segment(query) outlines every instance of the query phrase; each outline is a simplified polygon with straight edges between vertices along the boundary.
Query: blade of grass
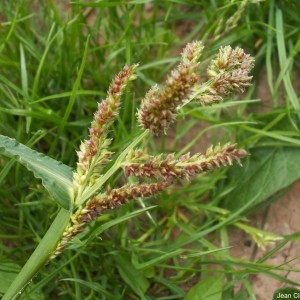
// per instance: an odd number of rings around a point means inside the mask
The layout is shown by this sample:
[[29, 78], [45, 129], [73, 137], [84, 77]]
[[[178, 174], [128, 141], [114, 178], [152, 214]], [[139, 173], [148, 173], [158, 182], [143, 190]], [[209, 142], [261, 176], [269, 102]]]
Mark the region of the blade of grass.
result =
[[[27, 107], [28, 111], [31, 111], [31, 107], [27, 105], [26, 105], [28, 100], [29, 102], [28, 85], [28, 78], [27, 71], [26, 60], [23, 46], [24, 45], [20, 44], [20, 58], [21, 76], [21, 80], [23, 93], [25, 97], [25, 99], [24, 103]], [[31, 120], [32, 119], [30, 116], [26, 118], [26, 133], [30, 132], [29, 131]]]
[[51, 226], [40, 243], [38, 245], [36, 249], [30, 257], [22, 269], [6, 292], [2, 299], [3, 300], [13, 300], [18, 298], [21, 294], [25, 287], [29, 284], [31, 280], [41, 268], [45, 265], [49, 258], [51, 254], [55, 249], [69, 221], [70, 216], [70, 212], [62, 208], [57, 215]]
[[57, 136], [52, 145], [50, 151], [53, 151], [57, 145], [59, 139], [65, 127], [75, 102], [77, 94], [78, 88], [79, 90], [81, 80], [83, 75], [84, 68], [85, 66], [88, 53], [89, 42], [90, 40], [90, 36], [88, 36], [85, 44], [85, 48], [80, 66], [71, 94], [66, 110], [62, 119], [59, 125]]
[[[299, 101], [296, 94], [290, 79], [289, 72], [287, 72], [287, 65], [288, 65], [286, 52], [285, 39], [283, 24], [283, 17], [282, 10], [278, 8], [276, 8], [276, 35], [278, 51], [278, 56], [281, 69], [286, 71], [283, 77], [283, 80], [286, 92], [289, 99], [293, 107], [298, 110], [300, 107]], [[300, 110], [299, 113], [300, 115]]]

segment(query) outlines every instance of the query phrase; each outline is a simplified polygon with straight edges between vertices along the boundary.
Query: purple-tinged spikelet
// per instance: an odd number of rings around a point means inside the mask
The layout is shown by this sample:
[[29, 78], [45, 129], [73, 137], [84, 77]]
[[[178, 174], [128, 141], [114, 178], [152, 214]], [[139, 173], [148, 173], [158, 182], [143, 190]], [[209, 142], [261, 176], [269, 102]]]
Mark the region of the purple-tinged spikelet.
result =
[[80, 151], [77, 152], [78, 158], [77, 169], [74, 175], [74, 183], [77, 187], [79, 189], [87, 184], [92, 185], [96, 177], [98, 177], [101, 166], [106, 164], [112, 154], [107, 149], [110, 144], [110, 140], [106, 138], [108, 129], [115, 119], [119, 112], [121, 96], [128, 82], [136, 78], [134, 73], [138, 65], [133, 65], [131, 66], [125, 66], [114, 79], [111, 83], [108, 90], [107, 98], [98, 104], [98, 109], [94, 115], [94, 119], [89, 130], [89, 139], [81, 143], [80, 147]]
[[166, 133], [169, 126], [175, 119], [177, 111], [177, 107], [184, 103], [194, 91], [199, 79], [198, 69], [199, 65], [198, 60], [201, 54], [203, 47], [201, 42], [197, 41], [190, 43], [183, 49], [181, 62], [176, 69], [174, 69], [168, 77], [165, 84], [160, 88], [157, 86], [152, 87], [147, 93], [142, 101], [142, 105], [138, 112], [138, 120], [141, 126], [145, 129], [149, 129], [151, 133], [157, 135], [161, 133]]
[[78, 218], [78, 223], [84, 223], [89, 222], [95, 219], [106, 211], [125, 204], [131, 200], [136, 198], [141, 197], [145, 198], [156, 194], [164, 189], [169, 186], [173, 182], [165, 180], [167, 181], [163, 181], [154, 183], [143, 184], [127, 185], [117, 189], [109, 189], [103, 194], [98, 195], [87, 202], [82, 214]]
[[221, 47], [218, 54], [215, 59], [212, 60], [208, 68], [207, 72], [210, 79], [205, 91], [196, 97], [202, 105], [208, 105], [222, 101], [224, 96], [228, 95], [234, 92], [240, 93], [244, 91], [244, 88], [251, 85], [252, 76], [248, 76], [254, 65], [254, 58], [245, 53], [243, 49], [239, 48], [232, 49], [230, 45], [225, 47]]
[[70, 240], [76, 235], [81, 232], [85, 229], [87, 223], [94, 221], [97, 217], [114, 208], [125, 204], [131, 200], [141, 197], [145, 198], [146, 197], [153, 196], [172, 184], [172, 180], [166, 180], [160, 182], [144, 184], [126, 185], [120, 188], [114, 189], [108, 188], [105, 193], [99, 195], [94, 197], [87, 202], [84, 207], [80, 208], [74, 213], [72, 217], [71, 222], [68, 227], [64, 233], [63, 238], [58, 245], [55, 251], [52, 255], [50, 259], [54, 258], [62, 252], [67, 246]]
[[189, 153], [179, 157], [180, 158], [175, 158], [173, 154], [169, 154], [164, 158], [160, 155], [152, 157], [148, 157], [146, 161], [141, 161], [137, 162], [135, 158], [135, 153], [131, 153], [123, 167], [126, 176], [134, 176], [141, 177], [170, 179], [181, 178], [189, 179], [189, 178], [198, 174], [213, 170], [222, 167], [231, 165], [235, 162], [240, 164], [240, 159], [247, 155], [246, 151], [242, 149], [236, 149], [236, 144], [227, 144], [223, 146], [210, 147], [205, 154], [200, 154], [198, 153], [191, 156]]

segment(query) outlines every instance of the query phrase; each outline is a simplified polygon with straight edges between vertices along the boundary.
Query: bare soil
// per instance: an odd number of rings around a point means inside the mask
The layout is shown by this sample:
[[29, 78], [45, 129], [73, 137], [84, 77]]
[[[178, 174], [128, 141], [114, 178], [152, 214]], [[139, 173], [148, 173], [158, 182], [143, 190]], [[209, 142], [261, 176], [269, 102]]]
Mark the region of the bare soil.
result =
[[[281, 235], [289, 235], [298, 232], [300, 227], [300, 208], [299, 204], [300, 192], [300, 180], [298, 180], [287, 194], [273, 203], [270, 207], [251, 218], [249, 223], [253, 226]], [[233, 229], [230, 233], [230, 239], [232, 247], [231, 251], [231, 255], [238, 258], [256, 261], [263, 257], [265, 253], [272, 249], [275, 246], [269, 246], [265, 251], [258, 249], [245, 233], [237, 229]], [[270, 271], [273, 267], [280, 266], [289, 269], [296, 269], [300, 270], [300, 241], [294, 241], [287, 244], [278, 252], [264, 263], [270, 265]], [[258, 300], [271, 300], [275, 290], [282, 287], [286, 287], [286, 284], [273, 278], [264, 274], [252, 275], [250, 280]], [[284, 270], [286, 271], [275, 271], [273, 272], [296, 282], [300, 283], [300, 272]]]

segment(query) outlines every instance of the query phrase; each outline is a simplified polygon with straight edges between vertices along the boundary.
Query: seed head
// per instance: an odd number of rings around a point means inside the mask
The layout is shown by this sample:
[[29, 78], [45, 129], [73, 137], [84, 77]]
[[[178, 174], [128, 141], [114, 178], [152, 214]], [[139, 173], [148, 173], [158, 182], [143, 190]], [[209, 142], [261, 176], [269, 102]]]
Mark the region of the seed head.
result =
[[154, 179], [161, 178], [165, 180], [174, 180], [177, 178], [181, 178], [188, 179], [198, 174], [217, 169], [223, 167], [231, 165], [235, 162], [241, 164], [240, 160], [248, 154], [244, 149], [236, 149], [236, 144], [227, 144], [223, 146], [218, 145], [215, 147], [209, 147], [205, 154], [197, 153], [191, 156], [190, 153], [185, 154], [176, 159], [174, 154], [169, 154], [164, 157], [160, 155], [149, 158], [145, 161], [137, 161], [133, 158], [130, 162], [130, 156], [128, 159], [126, 164], [124, 164], [124, 171], [126, 176], [146, 177]]
[[86, 184], [92, 185], [96, 177], [99, 177], [99, 172], [103, 166], [108, 162], [112, 153], [107, 149], [111, 142], [111, 140], [106, 138], [108, 129], [112, 124], [119, 112], [121, 96], [128, 82], [136, 78], [134, 73], [138, 65], [133, 65], [131, 66], [125, 66], [118, 74], [111, 83], [108, 90], [107, 98], [98, 104], [98, 109], [94, 115], [94, 119], [91, 124], [91, 128], [89, 130], [89, 139], [81, 143], [80, 149], [77, 153], [78, 157], [77, 169], [73, 177], [75, 186], [79, 189], [83, 187]]
[[175, 120], [177, 112], [177, 107], [186, 101], [194, 91], [199, 79], [198, 69], [199, 65], [198, 60], [201, 54], [203, 47], [201, 42], [197, 41], [190, 43], [183, 49], [181, 62], [168, 76], [164, 85], [160, 88], [156, 85], [149, 90], [142, 101], [142, 105], [137, 114], [139, 124], [145, 129], [149, 129], [151, 133], [157, 135], [161, 133], [165, 133], [170, 125]]

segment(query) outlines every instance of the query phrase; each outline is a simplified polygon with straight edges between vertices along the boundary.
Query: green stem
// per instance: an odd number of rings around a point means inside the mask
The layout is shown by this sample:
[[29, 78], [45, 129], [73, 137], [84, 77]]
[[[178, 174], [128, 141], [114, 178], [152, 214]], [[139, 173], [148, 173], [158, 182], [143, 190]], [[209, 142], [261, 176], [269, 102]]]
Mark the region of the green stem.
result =
[[20, 296], [22, 292], [31, 280], [44, 265], [48, 262], [49, 258], [55, 249], [62, 236], [63, 233], [69, 221], [71, 213], [68, 211], [62, 208], [58, 214], [43, 238], [20, 272], [15, 279], [6, 292], [2, 299], [3, 300], [12, 300], [16, 299]]

